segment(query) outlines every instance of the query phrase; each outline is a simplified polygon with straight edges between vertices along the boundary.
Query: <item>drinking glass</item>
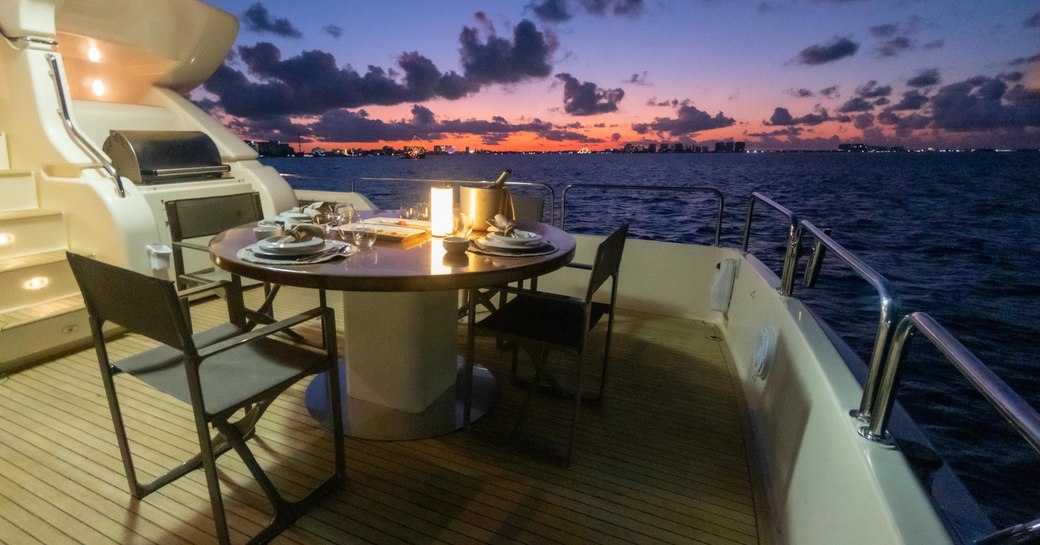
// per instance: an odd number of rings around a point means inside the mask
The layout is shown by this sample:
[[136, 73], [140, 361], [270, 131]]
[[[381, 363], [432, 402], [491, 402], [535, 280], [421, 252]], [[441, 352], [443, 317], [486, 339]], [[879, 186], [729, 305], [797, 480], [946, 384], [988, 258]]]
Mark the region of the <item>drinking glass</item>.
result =
[[336, 207], [335, 212], [337, 218], [340, 225], [344, 226], [353, 223], [358, 220], [358, 215], [356, 209], [353, 204], [340, 204]]
[[372, 249], [376, 241], [377, 235], [376, 227], [373, 225], [363, 221], [355, 222], [353, 233], [354, 243], [361, 249], [366, 250]]
[[453, 214], [453, 236], [468, 238], [472, 231], [472, 222], [468, 215], [458, 211]]
[[421, 220], [425, 221], [430, 219], [430, 207], [429, 203], [425, 202], [420, 202], [413, 205], [414, 215], [414, 219]]
[[415, 208], [411, 205], [402, 205], [399, 210], [399, 214], [401, 219], [415, 219]]

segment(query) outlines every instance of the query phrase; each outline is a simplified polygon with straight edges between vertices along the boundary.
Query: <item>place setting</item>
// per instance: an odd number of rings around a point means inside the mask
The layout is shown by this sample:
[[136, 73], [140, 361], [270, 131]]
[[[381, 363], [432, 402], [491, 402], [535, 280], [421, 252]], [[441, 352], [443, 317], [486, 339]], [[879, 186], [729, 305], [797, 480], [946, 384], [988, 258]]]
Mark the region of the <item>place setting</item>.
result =
[[516, 228], [515, 223], [502, 214], [498, 214], [492, 219], [487, 220], [489, 227], [486, 235], [470, 240], [470, 251], [481, 254], [504, 257], [525, 257], [547, 255], [556, 251], [556, 247], [550, 242], [537, 233]]
[[283, 234], [261, 237], [272, 231], [258, 227], [257, 233], [258, 241], [239, 250], [237, 256], [240, 260], [271, 265], [305, 265], [321, 263], [344, 257], [348, 257], [358, 252], [358, 246], [345, 241], [324, 238], [324, 227], [316, 225], [299, 224], [286, 229]]

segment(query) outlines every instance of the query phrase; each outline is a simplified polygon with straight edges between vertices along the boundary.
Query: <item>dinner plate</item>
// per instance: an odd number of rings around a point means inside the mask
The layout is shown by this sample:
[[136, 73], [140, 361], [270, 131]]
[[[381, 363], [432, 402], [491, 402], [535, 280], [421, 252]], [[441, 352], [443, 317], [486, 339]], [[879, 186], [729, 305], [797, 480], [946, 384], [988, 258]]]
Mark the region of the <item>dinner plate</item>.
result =
[[496, 232], [489, 232], [486, 237], [488, 241], [507, 246], [529, 246], [537, 244], [542, 240], [542, 236], [532, 232], [516, 229], [514, 229], [511, 236], [505, 236]]
[[269, 255], [278, 255], [291, 256], [306, 255], [322, 251], [326, 247], [324, 238], [313, 237], [302, 241], [294, 241], [293, 239], [283, 236], [274, 236], [262, 240], [257, 243], [257, 248], [261, 253]]
[[284, 220], [291, 220], [299, 222], [309, 222], [313, 221], [313, 218], [307, 214], [300, 212], [285, 211], [279, 214], [278, 216]]
[[490, 236], [482, 237], [476, 241], [485, 247], [510, 251], [519, 253], [527, 251], [535, 251], [544, 249], [547, 245], [541, 241], [529, 242], [523, 244], [519, 244], [507, 242], [503, 242], [498, 239], [492, 239]]

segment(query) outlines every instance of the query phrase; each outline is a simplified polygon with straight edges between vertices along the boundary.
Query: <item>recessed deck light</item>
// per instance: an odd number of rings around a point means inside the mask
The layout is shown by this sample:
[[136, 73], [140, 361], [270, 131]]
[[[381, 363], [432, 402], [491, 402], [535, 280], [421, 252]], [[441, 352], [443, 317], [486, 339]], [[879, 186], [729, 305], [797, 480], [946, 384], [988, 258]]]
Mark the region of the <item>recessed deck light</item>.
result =
[[91, 84], [91, 88], [94, 95], [100, 97], [104, 95], [105, 91], [105, 86], [103, 82], [99, 79], [95, 79]]
[[0, 233], [0, 247], [8, 246], [14, 243], [15, 239], [14, 235], [10, 233]]
[[24, 289], [33, 290], [41, 289], [45, 287], [49, 284], [49, 277], [33, 277], [26, 281], [23, 285]]

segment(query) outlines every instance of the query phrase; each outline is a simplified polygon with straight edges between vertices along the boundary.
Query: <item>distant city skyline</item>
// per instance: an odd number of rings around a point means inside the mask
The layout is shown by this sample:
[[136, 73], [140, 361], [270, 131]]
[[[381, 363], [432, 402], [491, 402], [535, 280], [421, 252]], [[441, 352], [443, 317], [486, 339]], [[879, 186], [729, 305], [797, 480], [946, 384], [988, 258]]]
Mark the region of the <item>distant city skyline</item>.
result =
[[207, 0], [238, 17], [242, 26], [231, 56], [191, 98], [243, 138], [300, 143], [304, 149], [401, 147], [415, 136], [428, 144], [501, 151], [599, 150], [660, 143], [711, 146], [720, 141], [744, 141], [749, 149], [832, 149], [849, 142], [913, 148], [1040, 148], [1040, 2], [931, 0], [657, 0], [540, 0], [513, 2], [398, 2], [348, 5], [332, 1], [286, 2], [243, 0]]

